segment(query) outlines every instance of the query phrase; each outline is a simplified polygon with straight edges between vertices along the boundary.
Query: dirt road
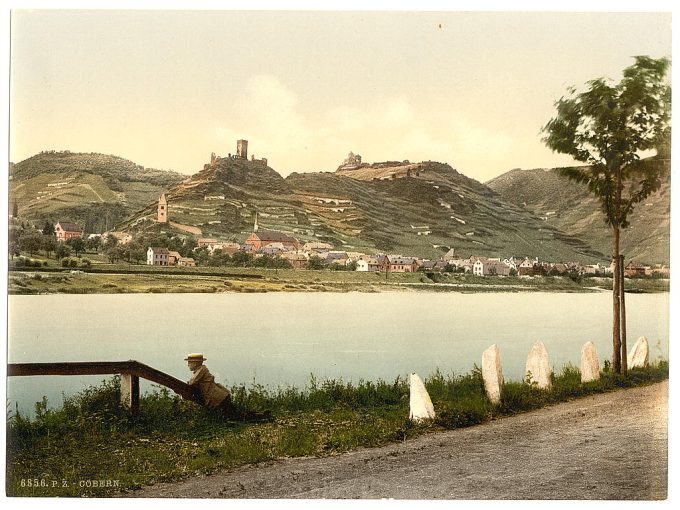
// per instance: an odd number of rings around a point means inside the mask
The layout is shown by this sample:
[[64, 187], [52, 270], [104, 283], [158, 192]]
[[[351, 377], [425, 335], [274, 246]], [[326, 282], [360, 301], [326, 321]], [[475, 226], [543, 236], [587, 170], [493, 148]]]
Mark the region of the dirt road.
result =
[[469, 428], [427, 435], [407, 442], [374, 449], [364, 449], [335, 457], [287, 459], [189, 479], [180, 483], [158, 484], [127, 494], [133, 497], [250, 498], [331, 498], [474, 499], [665, 499], [667, 492], [667, 404], [668, 386], [667, 382], [590, 397]]

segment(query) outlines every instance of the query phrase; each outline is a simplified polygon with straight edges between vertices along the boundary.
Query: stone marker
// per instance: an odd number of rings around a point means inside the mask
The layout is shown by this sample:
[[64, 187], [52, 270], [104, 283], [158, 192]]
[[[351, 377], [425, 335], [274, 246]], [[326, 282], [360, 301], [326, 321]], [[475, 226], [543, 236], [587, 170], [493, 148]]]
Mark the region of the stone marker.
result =
[[484, 383], [484, 387], [487, 395], [490, 401], [495, 404], [500, 403], [501, 397], [501, 390], [504, 382], [501, 363], [500, 350], [496, 344], [494, 344], [484, 351], [482, 357], [482, 375]]
[[410, 420], [417, 422], [422, 420], [435, 418], [435, 412], [432, 402], [423, 382], [416, 373], [411, 373], [409, 376], [410, 398]]
[[532, 383], [536, 383], [538, 388], [547, 389], [551, 387], [551, 379], [552, 369], [550, 365], [549, 356], [543, 342], [540, 341], [534, 344], [527, 358], [525, 373], [530, 379]]
[[594, 344], [592, 341], [588, 341], [582, 346], [581, 353], [581, 382], [584, 383], [600, 379], [600, 369], [598, 353]]
[[627, 361], [628, 369], [639, 367], [647, 367], [649, 360], [649, 346], [647, 338], [643, 336], [638, 339], [628, 354]]

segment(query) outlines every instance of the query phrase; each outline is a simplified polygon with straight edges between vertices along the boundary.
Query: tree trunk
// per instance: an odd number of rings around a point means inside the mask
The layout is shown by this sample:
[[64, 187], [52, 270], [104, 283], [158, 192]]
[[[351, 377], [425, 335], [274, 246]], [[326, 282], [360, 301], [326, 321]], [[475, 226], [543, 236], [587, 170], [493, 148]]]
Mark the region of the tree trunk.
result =
[[627, 353], [626, 330], [626, 320], [625, 297], [625, 285], [624, 256], [620, 255], [619, 261], [620, 271], [620, 283], [619, 287], [620, 297], [620, 314], [621, 354], [622, 372], [625, 377], [627, 374]]
[[614, 265], [612, 277], [613, 279], [613, 350], [612, 363], [614, 373], [621, 374], [621, 348], [620, 325], [620, 274], [621, 276], [619, 253], [620, 232], [619, 228], [616, 224], [613, 228], [613, 257]]

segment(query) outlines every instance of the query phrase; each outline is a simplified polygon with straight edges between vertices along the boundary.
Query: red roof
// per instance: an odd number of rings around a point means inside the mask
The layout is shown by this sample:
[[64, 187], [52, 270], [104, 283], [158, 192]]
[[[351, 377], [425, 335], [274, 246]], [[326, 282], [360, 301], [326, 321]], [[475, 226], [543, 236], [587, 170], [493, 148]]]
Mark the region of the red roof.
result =
[[283, 233], [274, 231], [264, 230], [259, 230], [253, 233], [260, 241], [277, 242], [293, 243], [297, 243], [296, 239]]
[[83, 231], [79, 226], [74, 223], [66, 221], [61, 221], [57, 223], [62, 229], [63, 230], [67, 232], [83, 232]]

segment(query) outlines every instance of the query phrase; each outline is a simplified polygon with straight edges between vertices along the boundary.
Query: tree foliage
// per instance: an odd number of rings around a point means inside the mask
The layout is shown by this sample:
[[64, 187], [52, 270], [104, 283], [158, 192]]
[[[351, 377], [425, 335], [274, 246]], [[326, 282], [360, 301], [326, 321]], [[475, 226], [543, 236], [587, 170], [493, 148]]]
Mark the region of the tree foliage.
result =
[[[635, 206], [659, 188], [668, 165], [659, 160], [667, 156], [670, 140], [671, 90], [665, 78], [671, 62], [665, 58], [655, 59], [645, 56], [637, 56], [634, 64], [624, 70], [622, 80], [616, 85], [603, 78], [590, 81], [587, 90], [578, 93], [574, 87], [569, 89], [569, 95], [555, 102], [557, 114], [543, 129], [544, 141], [553, 151], [569, 155], [588, 166], [564, 168], [560, 172], [572, 180], [586, 185], [591, 193], [599, 198], [607, 225], [624, 228], [629, 225], [628, 217]], [[661, 158], [643, 160], [643, 152], [654, 149]]]
[[[569, 95], [556, 102], [557, 115], [543, 127], [544, 141], [553, 151], [569, 155], [586, 166], [563, 168], [559, 172], [571, 180], [586, 185], [589, 191], [599, 199], [605, 222], [612, 228], [612, 258], [614, 263], [613, 286], [613, 371], [626, 373], [626, 342], [624, 281], [622, 267], [624, 258], [620, 253], [620, 231], [629, 225], [629, 216], [637, 205], [660, 187], [668, 168], [670, 141], [671, 89], [666, 77], [670, 64], [667, 58], [653, 59], [646, 56], [636, 56], [634, 65], [625, 69], [621, 81], [615, 84], [603, 78], [591, 80], [586, 90], [579, 92], [573, 87], [569, 89]], [[650, 150], [656, 150], [656, 158], [643, 158]]]

